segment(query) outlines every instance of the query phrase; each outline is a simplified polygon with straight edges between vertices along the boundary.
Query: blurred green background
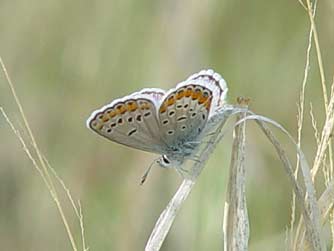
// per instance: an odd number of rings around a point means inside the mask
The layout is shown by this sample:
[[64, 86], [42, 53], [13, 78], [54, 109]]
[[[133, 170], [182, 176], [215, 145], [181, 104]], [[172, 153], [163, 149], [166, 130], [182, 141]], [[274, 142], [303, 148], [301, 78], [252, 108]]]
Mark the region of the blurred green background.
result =
[[[269, 1], [262, 0], [250, 1], [169, 1], [103, 0], [93, 1], [35, 0], [0, 0], [0, 51], [15, 85], [41, 149], [77, 199], [81, 200], [85, 221], [86, 238], [91, 250], [142, 250], [159, 215], [181, 182], [179, 175], [173, 170], [154, 169], [144, 186], [139, 186], [140, 177], [156, 156], [118, 145], [95, 135], [85, 127], [85, 121], [91, 112], [114, 99], [145, 87], [171, 88], [192, 74], [204, 68], [211, 68], [223, 75], [229, 86], [228, 101], [234, 104], [237, 96], [251, 97], [251, 110], [274, 119], [284, 125], [292, 134], [296, 136], [296, 105], [303, 76], [309, 28], [308, 16], [297, 0]], [[2, 116], [0, 116], [0, 250], [71, 250], [69, 241], [54, 204], [39, 175], [23, 152], [19, 143]], [[286, 226], [290, 223], [291, 187], [274, 151], [259, 129], [250, 122], [247, 131], [247, 195], [251, 229], [250, 250], [283, 250]], [[231, 129], [227, 129], [227, 135], [213, 155], [173, 225], [162, 250], [222, 250], [222, 219], [232, 139]], [[312, 50], [310, 78], [308, 82], [303, 147], [309, 161], [313, 161], [315, 142], [309, 116], [310, 102], [321, 127], [324, 116], [323, 101], [315, 55]], [[327, 80], [332, 79], [334, 59], [334, 1], [319, 1], [317, 21]], [[0, 78], [0, 103], [18, 128], [23, 128], [17, 109], [2, 72]], [[78, 239], [81, 233], [76, 219], [67, 201], [63, 199], [66, 211]], [[278, 134], [294, 159], [293, 147], [286, 138]]]

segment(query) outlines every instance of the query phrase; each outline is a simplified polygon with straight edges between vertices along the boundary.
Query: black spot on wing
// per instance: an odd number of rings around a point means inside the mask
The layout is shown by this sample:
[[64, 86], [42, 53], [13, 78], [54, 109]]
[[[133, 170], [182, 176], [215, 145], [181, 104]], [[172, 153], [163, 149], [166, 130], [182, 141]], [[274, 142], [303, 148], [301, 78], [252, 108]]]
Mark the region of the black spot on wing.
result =
[[128, 136], [130, 136], [137, 132], [137, 128], [136, 128], [132, 129], [132, 130], [128, 132]]
[[185, 116], [181, 116], [177, 118], [177, 122], [178, 120], [179, 122], [187, 119], [187, 117]]

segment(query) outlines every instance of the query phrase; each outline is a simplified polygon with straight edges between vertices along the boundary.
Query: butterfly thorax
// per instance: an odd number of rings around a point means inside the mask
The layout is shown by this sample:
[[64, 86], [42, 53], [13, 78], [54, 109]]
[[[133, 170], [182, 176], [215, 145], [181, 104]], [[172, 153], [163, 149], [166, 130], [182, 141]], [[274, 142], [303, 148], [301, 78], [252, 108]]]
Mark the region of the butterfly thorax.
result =
[[161, 156], [158, 160], [159, 165], [164, 168], [172, 167], [176, 167], [181, 165], [188, 159], [193, 159], [192, 156], [196, 152], [196, 148], [200, 145], [200, 135], [197, 135], [199, 136], [193, 138], [193, 140], [186, 140], [184, 139], [180, 140], [174, 144], [167, 147], [167, 151], [166, 149], [167, 154], [161, 155]]

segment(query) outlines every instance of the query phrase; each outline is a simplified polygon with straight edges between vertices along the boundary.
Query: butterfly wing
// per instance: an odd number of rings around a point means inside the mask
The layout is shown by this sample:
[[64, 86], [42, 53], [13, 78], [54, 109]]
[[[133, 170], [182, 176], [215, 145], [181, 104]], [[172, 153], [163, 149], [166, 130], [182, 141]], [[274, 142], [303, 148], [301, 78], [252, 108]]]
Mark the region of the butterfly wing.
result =
[[122, 99], [118, 99], [94, 112], [87, 121], [87, 126], [98, 134], [118, 143], [142, 150], [163, 154], [170, 152], [172, 146], [177, 150], [182, 145], [181, 142], [189, 142], [196, 138], [205, 126], [207, 121], [222, 104], [223, 106], [228, 89], [224, 80], [220, 75], [212, 70], [204, 70], [191, 76], [185, 81], [178, 84], [176, 88], [172, 89], [166, 93], [160, 89], [145, 89], [127, 96]]
[[182, 86], [190, 84], [203, 86], [209, 89], [212, 93], [212, 101], [211, 110], [209, 114], [209, 117], [211, 117], [217, 109], [223, 105], [224, 105], [225, 101], [226, 95], [228, 91], [227, 85], [225, 81], [220, 74], [216, 73], [211, 69], [207, 69], [209, 70], [203, 70], [191, 76], [185, 81], [179, 84], [178, 84], [176, 88], [180, 88]]
[[139, 92], [134, 93], [121, 99], [116, 99], [111, 103], [94, 112], [87, 121], [87, 126], [98, 134], [112, 141], [134, 148], [146, 151], [160, 153], [164, 153], [165, 145], [161, 137], [159, 130], [159, 123], [157, 117], [157, 107], [161, 98], [166, 93], [162, 90], [158, 89], [145, 89]]
[[183, 143], [192, 141], [201, 133], [207, 121], [209, 114], [213, 98], [213, 92], [208, 88], [199, 85], [187, 84], [188, 85], [183, 85], [169, 92], [164, 98], [158, 112], [158, 115], [161, 126], [162, 136], [167, 144], [170, 146], [179, 146]]
[[204, 128], [208, 119], [213, 115], [216, 110], [224, 104], [226, 95], [228, 90], [225, 80], [217, 73], [210, 69], [208, 70], [203, 70], [191, 76], [185, 81], [178, 84], [175, 89], [172, 89], [164, 95], [158, 112], [158, 116], [162, 130], [162, 136], [167, 144], [170, 146], [182, 146], [182, 143], [192, 141], [198, 137], [198, 136]]

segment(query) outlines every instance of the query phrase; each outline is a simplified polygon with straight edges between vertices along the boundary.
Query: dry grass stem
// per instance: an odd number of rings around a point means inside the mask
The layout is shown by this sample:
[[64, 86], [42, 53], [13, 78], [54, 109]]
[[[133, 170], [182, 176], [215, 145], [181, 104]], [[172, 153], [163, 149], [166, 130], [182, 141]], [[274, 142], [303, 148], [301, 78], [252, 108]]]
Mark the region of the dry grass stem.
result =
[[207, 160], [217, 145], [224, 136], [221, 131], [227, 120], [232, 114], [240, 112], [240, 109], [232, 106], [225, 106], [213, 117], [212, 117], [208, 123], [208, 134], [214, 130], [214, 133], [210, 137], [210, 139], [200, 151], [199, 161], [194, 163], [190, 169], [191, 174], [188, 178], [184, 179], [180, 186], [178, 190], [160, 216], [150, 236], [145, 248], [145, 251], [155, 251], [160, 250], [162, 244], [166, 237], [175, 218], [183, 203], [190, 193]]
[[329, 214], [333, 211], [334, 201], [334, 181], [332, 180], [327, 186], [326, 190], [323, 193], [320, 198], [318, 202], [320, 211], [321, 213], [322, 224], [325, 224], [325, 222]]
[[66, 192], [67, 198], [68, 198], [77, 217], [78, 218], [81, 231], [82, 249], [84, 251], [85, 251], [89, 250], [89, 246], [88, 248], [85, 239], [85, 231], [83, 217], [81, 204], [79, 199], [76, 205], [76, 203], [75, 203], [72, 195], [69, 188], [68, 188], [64, 182], [59, 176], [52, 166], [50, 164], [48, 160], [43, 155], [44, 160], [47, 165], [47, 166], [52, 172], [54, 176], [62, 187], [65, 192]]
[[[280, 125], [276, 122], [270, 119], [257, 115], [250, 115], [244, 119], [255, 119], [257, 123], [260, 127], [264, 133], [271, 142], [275, 148], [283, 164], [283, 166], [290, 180], [299, 203], [301, 205], [302, 211], [306, 226], [307, 239], [306, 240], [309, 246], [315, 251], [325, 250], [322, 243], [320, 236], [320, 215], [318, 206], [315, 194], [315, 190], [312, 181], [309, 167], [306, 160], [304, 155], [290, 134]], [[300, 165], [302, 172], [304, 180], [304, 185], [306, 189], [305, 193], [302, 188], [298, 183], [294, 175], [293, 169], [291, 164], [284, 149], [271, 131], [268, 127], [264, 122], [272, 124], [278, 128], [287, 135], [296, 146], [297, 152], [299, 156], [300, 161]]]
[[[300, 93], [299, 98], [299, 104], [297, 104], [298, 111], [297, 118], [297, 143], [298, 147], [301, 147], [302, 131], [304, 120], [305, 95], [306, 84], [308, 79], [308, 75], [310, 68], [310, 54], [312, 46], [312, 36], [313, 34], [312, 29], [312, 25], [309, 32], [308, 40], [308, 44], [306, 54], [306, 60], [304, 70], [304, 74]], [[296, 200], [294, 192], [292, 195], [291, 217], [290, 226], [290, 236], [289, 240], [293, 240], [294, 227], [296, 214], [295, 209], [296, 211]], [[295, 178], [298, 179], [299, 165], [299, 157], [297, 153], [297, 158], [295, 172]], [[316, 4], [315, 6], [313, 16], [315, 15], [316, 11]], [[292, 246], [292, 243], [290, 243], [290, 246]], [[305, 8], [307, 7], [303, 5]]]
[[311, 119], [312, 127], [314, 131], [314, 135], [317, 145], [321, 144], [320, 143], [320, 138], [318, 130], [317, 122], [314, 116], [313, 110], [313, 106], [311, 102], [310, 107], [310, 115]]
[[[332, 92], [328, 106], [326, 116], [325, 122], [321, 133], [320, 142], [318, 145], [317, 151], [312, 170], [312, 175], [313, 179], [314, 179], [320, 167], [326, 153], [326, 151], [330, 143], [332, 133], [334, 124], [334, 97], [333, 92]], [[331, 154], [331, 152], [328, 153]]]
[[192, 189], [196, 181], [189, 179], [184, 179], [178, 190], [171, 200], [168, 204], [166, 208], [162, 213], [159, 218], [153, 230], [144, 251], [155, 251], [160, 250], [163, 242], [166, 237], [173, 222], [177, 214], [183, 203], [188, 196]]
[[[322, 90], [323, 92], [325, 111], [327, 116], [329, 116], [331, 112], [329, 109], [330, 104], [329, 106], [328, 97], [325, 76], [321, 51], [319, 40], [316, 26], [313, 14], [313, 9], [312, 4], [310, 0], [306, 0], [307, 6], [307, 10], [311, 24], [314, 36], [314, 41], [316, 49], [317, 55], [318, 64], [321, 81]], [[331, 138], [326, 145], [326, 149], [328, 144], [328, 152], [330, 164], [330, 167], [332, 170], [334, 165], [333, 160], [333, 150], [332, 143]], [[314, 177], [319, 168], [322, 159], [317, 159], [317, 157], [316, 158], [313, 169], [313, 173]], [[319, 152], [317, 152], [317, 156], [318, 155]], [[322, 157], [324, 156], [319, 156]]]
[[28, 157], [32, 162], [33, 166], [37, 169], [47, 188], [51, 196], [55, 203], [62, 220], [73, 250], [77, 251], [78, 249], [71, 230], [69, 226], [68, 221], [65, 215], [56, 190], [44, 159], [42, 154], [37, 144], [34, 136], [27, 119], [20, 101], [18, 97], [15, 89], [4, 63], [0, 56], [0, 64], [12, 94], [17, 105], [26, 130], [27, 130], [29, 138], [33, 147], [34, 151], [38, 157], [38, 161], [35, 159], [28, 148], [26, 143], [22, 137], [21, 134], [15, 127], [6, 114], [2, 107], [1, 110], [2, 113], [6, 119], [7, 122], [19, 140], [24, 150]]
[[[245, 167], [245, 126], [246, 122], [243, 122], [235, 127], [231, 161], [229, 175], [228, 185], [226, 199], [224, 209], [224, 220], [223, 224], [224, 242], [224, 251], [244, 251], [248, 250], [249, 230], [249, 224], [246, 201], [245, 190], [245, 176], [246, 172]], [[237, 116], [238, 121], [247, 115], [243, 113]]]
[[[318, 203], [321, 215], [321, 224], [324, 225], [331, 211], [333, 211], [334, 195], [334, 182], [331, 182], [323, 193], [318, 201]], [[302, 219], [300, 222], [301, 222], [298, 235], [296, 235], [295, 245], [294, 250], [313, 250], [308, 247], [309, 246], [304, 246], [303, 240], [305, 236], [305, 227], [302, 223]]]
[[[323, 64], [322, 57], [319, 40], [316, 26], [314, 16], [314, 12], [311, 1], [310, 0], [306, 0], [307, 7], [307, 11], [313, 32], [314, 38], [315, 47], [316, 47], [317, 56], [319, 71], [321, 80], [323, 95], [324, 99], [325, 109], [327, 109], [328, 103], [327, 87], [326, 86], [325, 76]], [[316, 1], [314, 5], [315, 7], [316, 3]]]

